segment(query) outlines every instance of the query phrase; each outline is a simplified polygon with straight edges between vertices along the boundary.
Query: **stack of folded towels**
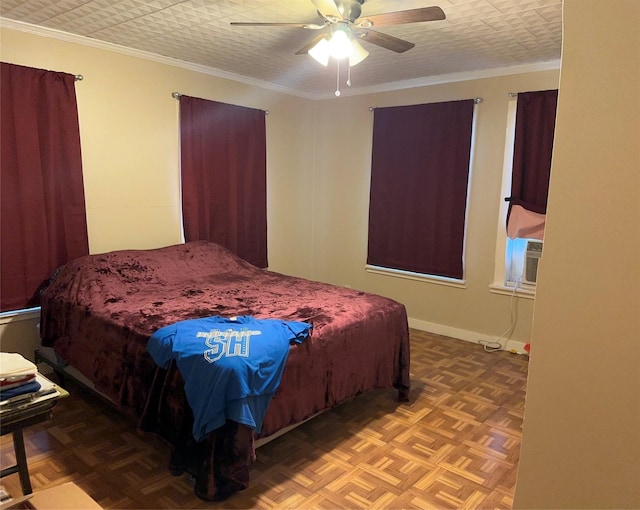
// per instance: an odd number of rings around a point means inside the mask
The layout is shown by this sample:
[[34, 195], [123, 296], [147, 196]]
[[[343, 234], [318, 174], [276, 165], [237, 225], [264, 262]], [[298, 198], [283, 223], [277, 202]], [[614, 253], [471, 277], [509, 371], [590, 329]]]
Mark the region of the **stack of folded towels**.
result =
[[39, 391], [41, 386], [36, 377], [38, 372], [36, 365], [18, 353], [12, 353], [0, 352], [0, 401], [4, 401], [14, 397]]

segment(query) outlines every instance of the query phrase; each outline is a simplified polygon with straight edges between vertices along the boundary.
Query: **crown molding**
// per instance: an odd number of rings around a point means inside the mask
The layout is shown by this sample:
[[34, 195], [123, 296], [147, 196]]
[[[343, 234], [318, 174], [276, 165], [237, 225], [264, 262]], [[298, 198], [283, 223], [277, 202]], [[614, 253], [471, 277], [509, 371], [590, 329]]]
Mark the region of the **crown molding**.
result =
[[[387, 83], [354, 89], [347, 89], [343, 90], [342, 96], [354, 96], [386, 92], [457, 82], [468, 81], [512, 75], [553, 70], [559, 70], [561, 66], [560, 58], [555, 60], [512, 66], [488, 69], [484, 69], [439, 75]], [[316, 95], [316, 99], [328, 99], [335, 98], [333, 94], [326, 94], [319, 98]]]
[[99, 40], [54, 29], [39, 26], [0, 17], [0, 27], [28, 33], [103, 50], [172, 66], [200, 73], [230, 80], [278, 92], [309, 99], [318, 99], [318, 96], [249, 77], [228, 72], [215, 68], [176, 59]]
[[[339, 99], [332, 94], [312, 94], [308, 93], [245, 76], [227, 72], [219, 69], [192, 63], [156, 54], [57, 30], [0, 17], [0, 28], [6, 28], [51, 38], [130, 56], [234, 81], [281, 93], [314, 100]], [[343, 91], [342, 97], [363, 95], [383, 92], [387, 92], [433, 85], [490, 78], [509, 75], [560, 69], [561, 60], [555, 60], [514, 66], [461, 72], [393, 82], [373, 86], [354, 89], [347, 89]]]

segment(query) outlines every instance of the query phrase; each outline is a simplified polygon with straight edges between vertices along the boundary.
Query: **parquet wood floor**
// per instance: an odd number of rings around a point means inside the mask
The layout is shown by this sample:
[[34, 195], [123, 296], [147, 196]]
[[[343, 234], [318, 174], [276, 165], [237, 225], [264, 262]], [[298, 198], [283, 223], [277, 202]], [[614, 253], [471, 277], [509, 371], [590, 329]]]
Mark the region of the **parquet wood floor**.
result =
[[[411, 403], [396, 403], [394, 390], [382, 390], [364, 394], [308, 422], [258, 449], [249, 488], [221, 503], [206, 503], [195, 496], [187, 474], [173, 478], [167, 469], [170, 448], [158, 439], [137, 435], [134, 424], [89, 393], [70, 384], [70, 396], [57, 404], [52, 421], [25, 430], [25, 442], [34, 491], [72, 480], [105, 508], [227, 508], [406, 509], [511, 508], [520, 447], [528, 358], [501, 351], [489, 353], [482, 346], [411, 329], [412, 377]], [[0, 442], [0, 460], [2, 467], [15, 463], [10, 436], [3, 436]], [[2, 478], [1, 482], [14, 495], [20, 494], [18, 474]]]

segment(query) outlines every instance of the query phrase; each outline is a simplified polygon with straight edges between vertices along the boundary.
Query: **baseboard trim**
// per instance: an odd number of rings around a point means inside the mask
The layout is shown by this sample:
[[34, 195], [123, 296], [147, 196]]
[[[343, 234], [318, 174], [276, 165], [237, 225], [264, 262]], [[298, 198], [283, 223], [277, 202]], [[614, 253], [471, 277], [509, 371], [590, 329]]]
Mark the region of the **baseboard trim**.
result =
[[[497, 343], [498, 339], [497, 337], [480, 333], [431, 322], [418, 319], [409, 318], [408, 321], [410, 327], [418, 330], [450, 337], [471, 342], [475, 344], [482, 342], [492, 343]], [[506, 343], [501, 341], [502, 349], [517, 354], [528, 354], [525, 349], [525, 342], [514, 340], [507, 340]]]

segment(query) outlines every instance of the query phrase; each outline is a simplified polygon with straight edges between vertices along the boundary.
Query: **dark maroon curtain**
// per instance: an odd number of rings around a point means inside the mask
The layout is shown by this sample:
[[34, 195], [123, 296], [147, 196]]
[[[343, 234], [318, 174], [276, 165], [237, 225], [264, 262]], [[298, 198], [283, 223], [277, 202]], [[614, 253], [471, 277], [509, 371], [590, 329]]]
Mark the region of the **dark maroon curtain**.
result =
[[208, 240], [221, 244], [247, 261], [259, 267], [267, 267], [266, 174], [266, 124], [264, 111], [185, 96], [180, 96], [182, 201], [185, 241]]
[[512, 180], [510, 206], [519, 205], [525, 209], [540, 214], [546, 214], [546, 210], [552, 157], [558, 90], [552, 90], [518, 93], [517, 102]]
[[0, 252], [1, 284], [1, 311], [18, 309], [38, 304], [37, 290], [56, 268], [74, 258], [88, 254], [88, 242], [77, 107], [73, 75], [1, 63], [0, 108], [1, 112], [0, 137], [1, 158], [1, 248]]
[[459, 279], [463, 279], [463, 256], [465, 221], [474, 105], [474, 100], [459, 101], [375, 109], [374, 121], [369, 220], [368, 256], [367, 264]]

